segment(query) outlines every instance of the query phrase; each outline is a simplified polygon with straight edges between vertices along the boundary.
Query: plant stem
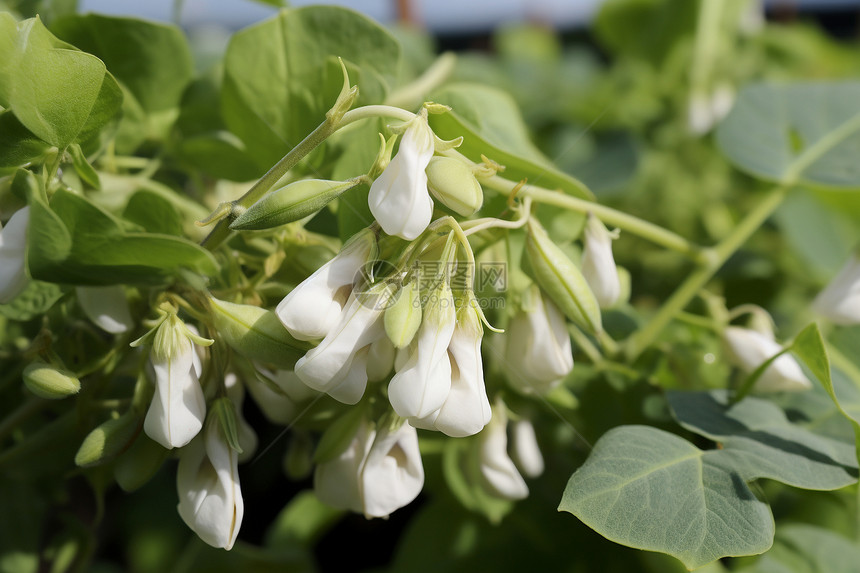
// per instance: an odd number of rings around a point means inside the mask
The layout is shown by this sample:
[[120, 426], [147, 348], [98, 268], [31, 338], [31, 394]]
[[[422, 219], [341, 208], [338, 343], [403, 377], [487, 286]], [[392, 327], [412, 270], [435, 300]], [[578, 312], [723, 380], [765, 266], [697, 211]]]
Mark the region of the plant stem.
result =
[[782, 185], [771, 190], [768, 194], [740, 223], [735, 229], [716, 246], [704, 252], [706, 261], [685, 280], [644, 327], [631, 336], [626, 343], [626, 354], [629, 361], [635, 360], [647, 347], [651, 345], [663, 329], [677, 314], [683, 310], [736, 250], [746, 242], [750, 237], [769, 217], [781, 203], [788, 189]]
[[407, 108], [412, 108], [421, 104], [427, 94], [445, 81], [452, 73], [457, 59], [454, 53], [447, 52], [440, 55], [424, 73], [412, 82], [390, 94], [385, 103], [392, 106]]
[[[530, 197], [537, 202], [556, 206], [583, 213], [591, 212], [603, 222], [646, 239], [654, 243], [689, 256], [698, 262], [704, 262], [704, 251], [702, 247], [669, 230], [631, 215], [594, 202], [567, 195], [559, 192], [526, 183], [521, 187], [519, 194]], [[487, 187], [509, 195], [518, 184], [496, 175], [488, 178], [482, 178], [481, 183]]]

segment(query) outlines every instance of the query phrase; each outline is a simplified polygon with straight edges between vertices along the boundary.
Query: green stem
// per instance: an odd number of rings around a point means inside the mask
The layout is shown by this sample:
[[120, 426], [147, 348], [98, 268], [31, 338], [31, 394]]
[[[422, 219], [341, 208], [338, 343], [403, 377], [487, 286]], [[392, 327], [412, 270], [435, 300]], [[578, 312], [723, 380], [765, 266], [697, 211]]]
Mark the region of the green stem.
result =
[[440, 55], [432, 65], [419, 77], [412, 82], [390, 94], [385, 103], [392, 106], [407, 108], [412, 108], [421, 104], [427, 94], [445, 81], [452, 74], [457, 58], [453, 53], [447, 52]]
[[[556, 191], [525, 183], [518, 193], [530, 197], [537, 202], [585, 213], [591, 212], [605, 223], [646, 239], [654, 243], [689, 256], [698, 262], [703, 262], [704, 251], [701, 246], [695, 244], [681, 236], [657, 225], [628, 214], [594, 202], [574, 197]], [[518, 184], [496, 175], [488, 178], [482, 178], [481, 183], [487, 187], [508, 195]]]
[[699, 268], [692, 272], [644, 327], [629, 338], [626, 344], [626, 353], [628, 360], [633, 361], [649, 346], [653, 343], [664, 327], [696, 297], [699, 292], [734, 252], [744, 244], [750, 237], [769, 217], [781, 203], [788, 189], [782, 185], [772, 190], [760, 204], [756, 206], [726, 238], [710, 250], [704, 251], [705, 261]]

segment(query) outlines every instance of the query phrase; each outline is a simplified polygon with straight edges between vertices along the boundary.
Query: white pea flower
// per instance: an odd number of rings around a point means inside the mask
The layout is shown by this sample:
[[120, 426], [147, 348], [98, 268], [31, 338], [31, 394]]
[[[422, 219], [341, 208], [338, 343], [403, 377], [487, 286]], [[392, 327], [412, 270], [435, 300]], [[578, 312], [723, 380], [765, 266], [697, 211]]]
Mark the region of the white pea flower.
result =
[[373, 303], [376, 296], [385, 296], [384, 286], [379, 291], [368, 293], [352, 294], [349, 299], [339, 321], [319, 345], [307, 352], [295, 365], [295, 372], [306, 385], [315, 390], [328, 393], [337, 399], [349, 404], [357, 403], [363, 394], [367, 383], [366, 361], [367, 352], [359, 353], [384, 335], [381, 305]]
[[414, 418], [424, 418], [442, 407], [451, 389], [451, 381], [452, 370], [448, 353], [448, 349], [456, 324], [456, 313], [452, 291], [444, 281], [433, 293], [428, 300], [420, 327], [413, 343], [413, 350], [409, 358], [391, 379], [388, 389], [390, 403], [399, 416], [409, 419]]
[[442, 406], [425, 418], [408, 420], [412, 425], [421, 428], [438, 430], [451, 437], [465, 437], [480, 432], [493, 416], [486, 392], [483, 373], [481, 346], [483, 330], [475, 309], [465, 304], [458, 312], [458, 320], [448, 347], [451, 375], [451, 388]]
[[0, 304], [8, 303], [20, 293], [27, 285], [29, 281], [25, 268], [25, 259], [26, 239], [29, 222], [29, 207], [24, 207], [14, 213], [7, 223], [5, 227], [0, 227]]
[[621, 286], [617, 269], [612, 252], [612, 240], [617, 237], [617, 233], [610, 233], [598, 218], [589, 213], [585, 230], [584, 249], [582, 260], [582, 273], [593, 293], [601, 308], [608, 308], [613, 306], [619, 299], [621, 292]]
[[390, 339], [386, 336], [382, 336], [370, 345], [368, 353], [367, 366], [367, 372], [368, 380], [372, 382], [376, 382], [386, 379], [391, 372], [395, 361], [396, 350]]
[[507, 420], [504, 403], [498, 402], [495, 409], [495, 414], [485, 429], [478, 435], [480, 442], [480, 458], [479, 462], [481, 474], [491, 491], [502, 498], [513, 500], [522, 499], [528, 496], [528, 487], [507, 452], [507, 436], [506, 432]]
[[227, 396], [233, 404], [235, 409], [238, 434], [239, 445], [243, 451], [239, 456], [239, 462], [243, 463], [251, 459], [256, 451], [258, 444], [258, 438], [255, 432], [242, 413], [242, 409], [245, 395], [244, 384], [240, 383], [238, 377], [233, 373], [227, 373], [224, 378], [224, 384]]
[[150, 354], [150, 361], [156, 381], [155, 393], [144, 421], [144, 430], [149, 437], [167, 449], [186, 446], [202, 428], [206, 413], [206, 402], [199, 380], [199, 360], [192, 340], [199, 344], [211, 344], [211, 340], [203, 339], [191, 332], [174, 313], [164, 319], [155, 332], [153, 348]]
[[[723, 333], [723, 339], [728, 351], [730, 359], [745, 372], [752, 373], [762, 364], [783, 349], [770, 335], [750, 329], [734, 326], [728, 326]], [[782, 354], [764, 371], [755, 384], [754, 389], [763, 392], [792, 391], [808, 390], [812, 387], [811, 383], [804, 374], [796, 360], [788, 354]]]
[[534, 428], [532, 424], [529, 420], [524, 419], [513, 423], [512, 434], [512, 449], [513, 457], [517, 465], [527, 477], [534, 478], [539, 476], [543, 473], [544, 467], [544, 461], [535, 434]]
[[433, 209], [433, 202], [429, 195], [427, 175], [425, 171], [434, 153], [434, 135], [428, 124], [425, 116], [420, 115], [409, 123], [401, 139], [399, 150], [378, 178], [372, 183], [369, 193], [369, 208], [384, 231], [390, 235], [395, 235], [407, 240], [413, 240], [425, 230], [431, 221]]
[[537, 288], [533, 286], [525, 308], [512, 318], [506, 333], [507, 338], [506, 355], [510, 372], [509, 379], [514, 387], [525, 393], [546, 393], [556, 386], [573, 368], [572, 346], [563, 316], [553, 302], [543, 297]]
[[120, 334], [126, 332], [134, 326], [134, 322], [131, 316], [125, 292], [121, 286], [107, 286], [103, 287], [76, 287], [77, 301], [88, 318], [101, 329], [112, 334]]
[[377, 432], [368, 421], [363, 421], [349, 446], [337, 458], [317, 465], [314, 477], [314, 488], [320, 500], [329, 505], [362, 513], [367, 517], [385, 517], [414, 500], [423, 488], [424, 473], [419, 450], [416, 430], [407, 424], [385, 424]]
[[205, 542], [214, 547], [231, 549], [235, 541], [243, 519], [244, 507], [238, 473], [238, 454], [227, 443], [217, 419], [212, 419], [203, 434], [191, 443], [180, 455], [177, 473], [177, 488], [179, 496], [178, 512], [185, 523]]
[[311, 340], [325, 337], [339, 321], [341, 313], [352, 290], [353, 284], [359, 272], [372, 256], [376, 246], [373, 231], [363, 230], [344, 246], [341, 252], [297, 286], [277, 305], [275, 312], [291, 335], [300, 340]]
[[817, 313], [835, 323], [841, 325], [849, 325], [860, 324], [860, 260], [856, 255], [852, 255], [837, 275], [818, 295], [812, 303], [812, 309]]

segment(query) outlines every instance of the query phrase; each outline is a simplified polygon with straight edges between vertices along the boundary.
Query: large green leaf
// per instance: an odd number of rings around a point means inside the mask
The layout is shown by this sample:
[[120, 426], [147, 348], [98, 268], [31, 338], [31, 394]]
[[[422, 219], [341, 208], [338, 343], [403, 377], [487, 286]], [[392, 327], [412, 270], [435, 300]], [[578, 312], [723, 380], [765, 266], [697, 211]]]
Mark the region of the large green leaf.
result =
[[767, 478], [805, 489], [827, 490], [841, 488], [857, 481], [857, 462], [852, 444], [816, 434], [789, 421], [782, 409], [765, 400], [749, 397], [729, 406], [728, 393], [718, 390], [710, 392], [667, 392], [667, 399], [678, 422], [687, 429], [721, 444], [724, 451], [732, 453], [732, 466], [746, 479]]
[[350, 81], [360, 87], [359, 104], [380, 103], [388, 93], [398, 71], [400, 49], [395, 39], [382, 27], [358, 13], [340, 7], [314, 6], [282, 11], [277, 16], [235, 34], [227, 48], [222, 95], [222, 113], [228, 127], [245, 143], [247, 150], [262, 168], [269, 168], [324, 120], [325, 114], [334, 102], [343, 84], [342, 72], [337, 58], [342, 57], [350, 73]]
[[739, 168], [760, 178], [786, 184], [804, 183], [812, 185], [840, 188], [860, 188], [860, 164], [856, 160], [860, 147], [860, 82], [817, 82], [809, 83], [775, 84], [761, 83], [748, 86], [741, 91], [731, 112], [720, 125], [717, 134], [718, 145], [727, 158]]
[[17, 29], [17, 25], [15, 20], [12, 15], [6, 12], [0, 12], [0, 106], [8, 107], [13, 70], [13, 66], [16, 60], [13, 55], [16, 51]]
[[506, 167], [503, 176], [515, 181], [525, 178], [531, 183], [550, 188], [558, 188], [569, 194], [589, 199], [594, 197], [585, 185], [576, 179], [557, 170], [552, 164], [531, 142], [528, 132], [514, 101], [504, 92], [487, 86], [463, 83], [450, 85], [432, 95], [434, 101], [451, 107], [453, 111], [443, 114], [432, 114], [429, 119], [431, 126], [438, 136], [444, 139], [454, 139], [461, 136], [465, 139], [458, 150], [473, 161], [480, 162], [482, 154]]
[[857, 544], [828, 529], [805, 524], [789, 524], [779, 528], [777, 532], [773, 548], [753, 565], [740, 569], [737, 573], [855, 573], [860, 562], [860, 548]]
[[209, 252], [188, 240], [176, 236], [125, 231], [120, 222], [82, 197], [61, 189], [54, 194], [49, 205], [31, 195], [31, 217], [28, 240], [28, 267], [32, 277], [49, 282], [82, 285], [137, 284], [160, 284], [165, 282], [181, 268], [186, 268], [205, 274], [214, 274], [217, 270], [216, 262]]
[[21, 123], [10, 110], [0, 113], [0, 169], [20, 167], [41, 159], [50, 148], [49, 144], [40, 139], [25, 127]]
[[122, 99], [120, 87], [106, 69], [104, 63], [96, 57], [76, 50], [53, 37], [37, 18], [19, 23], [16, 46], [10, 73], [9, 106], [23, 125], [40, 138], [53, 145], [62, 148], [76, 141], [85, 141], [95, 135], [118, 112]]
[[771, 546], [774, 530], [773, 518], [766, 504], [758, 500], [746, 485], [746, 479], [731, 466], [731, 456], [720, 450], [702, 451], [676, 435], [647, 426], [620, 426], [606, 433], [597, 443], [588, 459], [570, 478], [558, 509], [569, 512], [608, 539], [631, 547], [671, 554], [692, 569], [725, 556], [736, 556], [762, 553]]

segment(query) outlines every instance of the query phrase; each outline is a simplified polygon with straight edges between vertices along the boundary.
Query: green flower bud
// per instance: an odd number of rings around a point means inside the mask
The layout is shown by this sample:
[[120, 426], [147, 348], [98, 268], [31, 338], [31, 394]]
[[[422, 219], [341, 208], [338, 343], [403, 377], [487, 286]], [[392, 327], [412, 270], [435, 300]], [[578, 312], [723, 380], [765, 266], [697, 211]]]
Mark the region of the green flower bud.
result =
[[230, 224], [230, 228], [236, 230], [262, 230], [276, 227], [297, 221], [320, 210], [344, 192], [358, 185], [362, 180], [338, 181], [308, 179], [295, 182], [270, 192], [246, 210]]
[[141, 428], [141, 420], [138, 415], [130, 411], [123, 415], [106, 421], [90, 432], [83, 441], [75, 457], [75, 464], [80, 467], [88, 467], [101, 464], [111, 460], [127, 449]]
[[597, 300], [580, 270], [549, 237], [541, 225], [531, 217], [528, 223], [528, 236], [526, 246], [526, 251], [534, 277], [542, 289], [568, 318], [581, 327], [593, 333], [601, 332], [602, 328], [601, 315]]
[[284, 369], [292, 369], [297, 361], [309, 348], [308, 344], [297, 340], [288, 333], [274, 312], [250, 305], [237, 304], [210, 298], [212, 313], [216, 329], [223, 340], [238, 353], [252, 361], [260, 361]]
[[384, 320], [385, 331], [395, 348], [404, 348], [410, 344], [421, 323], [422, 313], [418, 280], [413, 279], [399, 290], [394, 303], [385, 311]]
[[301, 480], [307, 478], [311, 473], [313, 469], [313, 442], [309, 434], [304, 431], [292, 430], [291, 436], [283, 462], [283, 469], [288, 478], [292, 480]]
[[47, 399], [62, 399], [79, 392], [81, 385], [77, 377], [69, 371], [57, 368], [44, 362], [37, 361], [28, 365], [23, 372], [23, 380], [28, 389], [37, 396]]
[[483, 191], [472, 171], [462, 162], [454, 158], [437, 156], [432, 158], [426, 170], [428, 181], [428, 188], [435, 198], [454, 212], [462, 216], [470, 216], [481, 208], [483, 201]]
[[140, 434], [130, 447], [118, 457], [114, 470], [114, 476], [119, 486], [126, 492], [135, 491], [147, 483], [157, 472], [170, 454], [170, 450], [163, 447], [153, 440], [148, 438], [145, 434]]

